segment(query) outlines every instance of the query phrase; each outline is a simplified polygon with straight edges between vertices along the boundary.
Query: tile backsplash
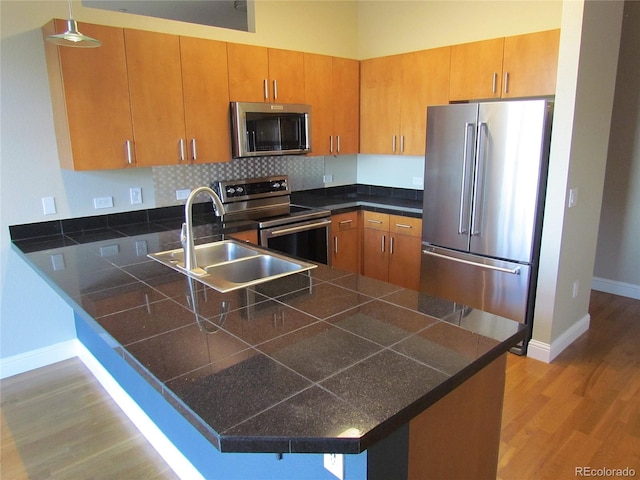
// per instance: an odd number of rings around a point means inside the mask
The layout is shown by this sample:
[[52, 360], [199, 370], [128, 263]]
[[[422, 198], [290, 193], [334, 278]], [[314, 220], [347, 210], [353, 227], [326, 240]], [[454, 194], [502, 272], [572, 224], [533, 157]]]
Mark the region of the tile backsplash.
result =
[[216, 181], [259, 177], [282, 174], [289, 175], [291, 191], [305, 190], [323, 187], [324, 163], [324, 157], [286, 156], [270, 156], [239, 159], [235, 159], [229, 162], [205, 164], [194, 164], [156, 167], [152, 168], [153, 179], [155, 186], [156, 206], [160, 207], [183, 204], [184, 200], [176, 200], [176, 190], [193, 189], [203, 185], [207, 186]]

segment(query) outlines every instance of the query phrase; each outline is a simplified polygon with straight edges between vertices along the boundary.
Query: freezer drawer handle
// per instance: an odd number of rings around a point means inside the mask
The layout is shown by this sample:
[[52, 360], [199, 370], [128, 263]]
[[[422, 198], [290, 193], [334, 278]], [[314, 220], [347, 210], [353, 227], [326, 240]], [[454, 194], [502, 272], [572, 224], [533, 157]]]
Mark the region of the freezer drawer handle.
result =
[[460, 259], [440, 254], [427, 250], [423, 250], [423, 254], [429, 255], [453, 261], [478, 267], [516, 275], [520, 275], [521, 267], [516, 267], [512, 269], [500, 267], [478, 263], [462, 259]]

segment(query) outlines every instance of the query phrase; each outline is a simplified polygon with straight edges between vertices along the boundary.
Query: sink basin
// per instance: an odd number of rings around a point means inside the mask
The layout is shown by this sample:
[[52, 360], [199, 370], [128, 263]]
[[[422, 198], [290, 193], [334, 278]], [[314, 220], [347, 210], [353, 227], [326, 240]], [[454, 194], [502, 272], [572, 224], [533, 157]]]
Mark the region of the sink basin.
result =
[[[195, 251], [197, 264], [200, 268], [205, 269], [209, 266], [251, 256], [255, 256], [260, 253], [254, 249], [230, 240], [226, 240], [217, 242], [195, 246]], [[179, 267], [184, 267], [184, 252], [182, 248], [149, 255], [150, 257], [162, 262], [176, 262]]]
[[149, 257], [221, 292], [225, 292], [265, 282], [296, 273], [304, 272], [316, 267], [317, 265], [309, 263], [267, 250], [230, 240], [224, 240], [195, 246], [196, 258], [199, 269], [187, 271], [184, 267], [184, 254], [182, 248], [147, 255]]

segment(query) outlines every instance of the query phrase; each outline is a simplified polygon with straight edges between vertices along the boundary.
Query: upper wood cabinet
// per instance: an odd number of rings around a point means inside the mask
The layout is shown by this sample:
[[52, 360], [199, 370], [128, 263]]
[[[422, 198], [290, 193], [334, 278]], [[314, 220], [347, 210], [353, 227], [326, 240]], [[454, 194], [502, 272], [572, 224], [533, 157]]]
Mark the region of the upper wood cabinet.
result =
[[304, 69], [305, 103], [312, 105], [312, 130], [311, 135], [313, 155], [333, 155], [358, 153], [359, 143], [359, 61], [316, 54], [304, 53]]
[[560, 30], [558, 29], [530, 34], [506, 37], [504, 45], [502, 98], [512, 98], [541, 95], [555, 95], [556, 86]]
[[450, 46], [428, 50], [361, 61], [360, 149], [361, 153], [423, 155], [425, 150], [426, 126], [426, 110], [428, 105], [447, 103], [449, 94]]
[[187, 37], [180, 37], [180, 45], [186, 133], [188, 161], [196, 163], [226, 162], [231, 160], [229, 109], [229, 97], [226, 42]]
[[[117, 169], [133, 165], [133, 135], [123, 29], [82, 23], [78, 28], [87, 35], [102, 40], [101, 48], [88, 49], [60, 47], [45, 41], [45, 49], [53, 108], [55, 128], [61, 167], [78, 170]], [[66, 22], [62, 20], [53, 20], [43, 27], [44, 36], [66, 30]]]
[[126, 54], [129, 83], [137, 165], [144, 166], [177, 164], [187, 159], [182, 80], [179, 37], [174, 35], [145, 31], [125, 29]]
[[228, 43], [227, 48], [228, 53], [229, 93], [231, 101], [294, 103], [304, 103], [304, 71], [303, 52], [275, 49], [242, 44]]
[[508, 98], [551, 95], [555, 94], [555, 86], [560, 30], [547, 31], [470, 43], [453, 46], [451, 54], [451, 69], [450, 100], [454, 101], [475, 99]]

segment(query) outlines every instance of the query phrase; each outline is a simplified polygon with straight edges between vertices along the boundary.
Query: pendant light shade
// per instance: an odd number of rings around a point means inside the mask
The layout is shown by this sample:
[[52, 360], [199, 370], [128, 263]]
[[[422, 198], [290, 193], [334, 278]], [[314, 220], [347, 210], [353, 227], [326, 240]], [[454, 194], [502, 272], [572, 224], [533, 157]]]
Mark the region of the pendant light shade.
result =
[[67, 21], [67, 30], [63, 33], [48, 36], [46, 40], [57, 45], [81, 48], [93, 48], [101, 46], [101, 42], [100, 41], [84, 35], [78, 31], [77, 23], [73, 18], [71, 6], [71, 1], [69, 1], [69, 18]]

